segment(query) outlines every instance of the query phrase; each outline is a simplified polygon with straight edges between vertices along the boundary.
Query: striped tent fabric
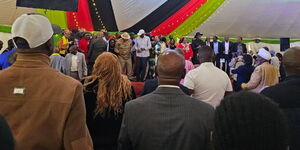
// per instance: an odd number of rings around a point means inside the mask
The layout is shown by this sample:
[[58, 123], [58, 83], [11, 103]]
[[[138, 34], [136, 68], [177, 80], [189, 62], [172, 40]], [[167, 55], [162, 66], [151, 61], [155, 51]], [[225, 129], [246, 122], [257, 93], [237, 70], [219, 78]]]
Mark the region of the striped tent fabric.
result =
[[78, 11], [74, 12], [16, 7], [16, 0], [0, 0], [0, 31], [3, 25], [10, 26], [16, 18], [22, 14], [35, 12], [40, 13], [48, 17], [52, 24], [56, 24], [62, 28], [76, 29], [84, 29], [88, 31], [97, 31], [104, 30], [112, 32], [123, 31], [137, 33], [141, 28], [153, 35], [172, 35], [176, 37], [188, 36], [192, 36], [197, 32], [202, 32], [206, 36], [211, 36], [215, 35], [222, 36], [226, 35], [233, 37], [240, 36], [252, 38], [274, 38], [283, 37], [300, 38], [300, 30], [297, 29], [300, 25], [300, 18], [298, 14], [300, 13], [300, 0], [78, 0]]

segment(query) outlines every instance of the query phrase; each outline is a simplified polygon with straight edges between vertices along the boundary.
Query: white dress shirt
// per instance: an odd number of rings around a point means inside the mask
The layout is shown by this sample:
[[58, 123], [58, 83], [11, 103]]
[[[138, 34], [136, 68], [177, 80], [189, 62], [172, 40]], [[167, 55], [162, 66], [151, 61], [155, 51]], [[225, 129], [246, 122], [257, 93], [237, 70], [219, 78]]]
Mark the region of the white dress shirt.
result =
[[77, 55], [73, 55], [72, 53], [71, 69], [72, 72], [77, 71], [78, 71], [78, 62], [77, 59], [78, 61], [78, 56]]
[[184, 86], [195, 91], [192, 95], [192, 97], [205, 102], [213, 106], [213, 107], [217, 107], [220, 103], [223, 98], [224, 98], [225, 92], [232, 92], [233, 90], [231, 82], [228, 76], [225, 72], [214, 66], [214, 64], [210, 62], [206, 62], [208, 63], [202, 63], [199, 67], [195, 69], [190, 71], [185, 77], [184, 82]]
[[218, 46], [219, 42], [215, 42], [213, 43], [215, 55], [216, 54], [220, 53], [219, 52], [219, 44]]
[[[152, 47], [150, 39], [148, 36], [144, 36], [144, 38], [138, 37], [136, 38], [135, 49], [136, 51], [137, 49], [136, 56], [139, 57], [148, 57], [150, 56], [150, 52], [149, 51], [151, 48]], [[137, 51], [141, 49], [142, 48], [146, 49], [141, 52], [139, 52]]]
[[226, 42], [225, 40], [225, 54], [228, 55], [229, 53], [229, 44], [230, 46], [229, 42]]

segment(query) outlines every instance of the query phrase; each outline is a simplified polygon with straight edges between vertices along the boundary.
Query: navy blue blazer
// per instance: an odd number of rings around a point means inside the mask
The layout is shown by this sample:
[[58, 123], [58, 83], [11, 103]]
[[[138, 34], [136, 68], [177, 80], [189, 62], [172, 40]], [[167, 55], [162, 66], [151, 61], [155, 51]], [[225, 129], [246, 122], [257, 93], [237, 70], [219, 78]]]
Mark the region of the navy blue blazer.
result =
[[[234, 43], [230, 41], [229, 42], [229, 55], [233, 55], [232, 54], [234, 47]], [[224, 40], [221, 44], [221, 54], [224, 54], [225, 52], [225, 42]]]

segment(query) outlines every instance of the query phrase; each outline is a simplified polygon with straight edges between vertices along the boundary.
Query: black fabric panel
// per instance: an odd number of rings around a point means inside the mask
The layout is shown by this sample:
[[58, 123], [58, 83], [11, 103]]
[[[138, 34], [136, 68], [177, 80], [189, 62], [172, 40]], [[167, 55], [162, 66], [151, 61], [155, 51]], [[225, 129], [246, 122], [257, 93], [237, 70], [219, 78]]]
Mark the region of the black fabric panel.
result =
[[40, 8], [54, 10], [59, 10], [68, 11], [77, 12], [78, 10], [78, 0], [17, 0], [16, 6], [23, 7], [36, 8]]
[[170, 17], [186, 4], [191, 0], [169, 0], [166, 2], [157, 9], [143, 19], [133, 26], [128, 29], [124, 30], [128, 32], [133, 32], [137, 33], [140, 29], [144, 29], [146, 32], [150, 32], [151, 31], [156, 27], [162, 23], [167, 19]]
[[95, 30], [99, 31], [102, 29], [102, 25], [100, 20], [98, 19], [98, 15], [100, 15], [100, 17], [104, 25], [108, 31], [118, 31], [113, 10], [112, 5], [110, 0], [94, 0], [96, 4], [96, 7], [98, 11], [98, 14], [96, 14], [95, 6], [94, 6], [92, 1], [90, 0], [88, 0], [91, 16], [93, 24]]

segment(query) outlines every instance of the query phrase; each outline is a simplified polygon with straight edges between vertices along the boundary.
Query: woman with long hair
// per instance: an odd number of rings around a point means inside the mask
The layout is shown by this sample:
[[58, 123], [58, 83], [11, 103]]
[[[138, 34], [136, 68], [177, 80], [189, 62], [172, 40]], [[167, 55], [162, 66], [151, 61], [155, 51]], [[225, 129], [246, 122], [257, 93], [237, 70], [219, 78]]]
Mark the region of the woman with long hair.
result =
[[86, 77], [84, 81], [84, 95], [86, 104], [87, 118], [87, 124], [91, 135], [93, 140], [95, 150], [117, 150], [117, 141], [121, 125], [124, 107], [126, 102], [135, 98], [135, 94], [130, 82], [126, 75], [122, 75], [121, 70], [121, 66], [117, 56], [109, 52], [105, 52], [98, 56], [95, 62], [91, 76]]

